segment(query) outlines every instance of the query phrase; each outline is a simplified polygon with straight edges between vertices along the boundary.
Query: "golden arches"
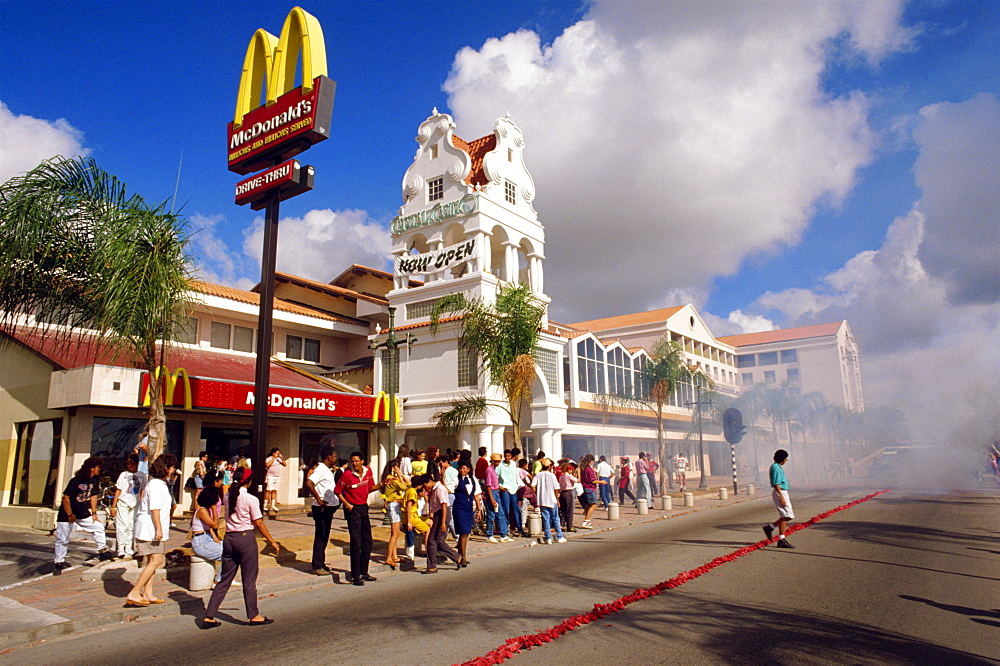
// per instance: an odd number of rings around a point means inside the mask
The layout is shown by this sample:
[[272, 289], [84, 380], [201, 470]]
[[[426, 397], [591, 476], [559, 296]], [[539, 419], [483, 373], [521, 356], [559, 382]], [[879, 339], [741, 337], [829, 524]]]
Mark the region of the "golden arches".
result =
[[[381, 420], [389, 421], [390, 416], [390, 396], [381, 390], [375, 398], [372, 417], [372, 423]], [[400, 423], [402, 420], [401, 416], [400, 403], [398, 397], [395, 397], [394, 408], [395, 423]], [[382, 412], [384, 412], [384, 418], [380, 418]], [[384, 410], [381, 408], [384, 400]]]
[[325, 42], [321, 26], [316, 18], [299, 7], [294, 7], [287, 15], [279, 39], [262, 29], [257, 30], [249, 43], [241, 76], [233, 125], [239, 128], [245, 115], [257, 107], [262, 87], [266, 81], [266, 104], [271, 105], [283, 94], [291, 90], [294, 85], [298, 56], [301, 51], [303, 64], [302, 81], [303, 92], [311, 92], [315, 77], [327, 75]]
[[172, 374], [166, 366], [159, 366], [155, 370], [150, 380], [150, 384], [146, 389], [143, 397], [142, 406], [146, 407], [150, 406], [151, 402], [150, 396], [152, 383], [161, 381], [161, 370], [165, 385], [162, 400], [163, 406], [171, 406], [173, 403], [173, 397], [179, 378], [183, 378], [184, 386], [184, 409], [189, 410], [193, 409], [190, 380], [185, 368], [177, 368]]

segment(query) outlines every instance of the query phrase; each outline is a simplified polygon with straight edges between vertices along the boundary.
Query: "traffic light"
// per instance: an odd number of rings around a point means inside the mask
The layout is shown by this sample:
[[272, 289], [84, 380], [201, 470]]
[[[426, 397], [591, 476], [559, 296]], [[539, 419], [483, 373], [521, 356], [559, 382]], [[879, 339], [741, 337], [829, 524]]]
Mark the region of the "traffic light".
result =
[[723, 423], [725, 438], [730, 444], [736, 444], [740, 442], [747, 428], [743, 424], [741, 412], [735, 408], [728, 408], [723, 414]]

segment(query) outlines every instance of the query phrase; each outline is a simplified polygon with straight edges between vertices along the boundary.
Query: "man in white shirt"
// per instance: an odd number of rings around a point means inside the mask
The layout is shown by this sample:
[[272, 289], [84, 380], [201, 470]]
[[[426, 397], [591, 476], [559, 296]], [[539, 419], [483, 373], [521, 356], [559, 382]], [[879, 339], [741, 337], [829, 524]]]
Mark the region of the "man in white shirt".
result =
[[614, 474], [614, 470], [611, 465], [607, 462], [605, 455], [601, 455], [598, 463], [596, 467], [596, 472], [600, 480], [605, 482], [599, 485], [601, 499], [604, 509], [607, 509], [611, 499], [611, 478]]
[[304, 484], [312, 496], [312, 515], [315, 525], [312, 559], [312, 567], [314, 575], [326, 575], [332, 570], [325, 564], [325, 553], [329, 538], [334, 513], [340, 502], [334, 491], [335, 481], [332, 469], [336, 463], [336, 451], [332, 445], [322, 445], [319, 453], [321, 460]]
[[[549, 458], [541, 458], [540, 463], [540, 471], [534, 475], [532, 482], [536, 495], [542, 518], [542, 531], [543, 539], [546, 544], [559, 543], [565, 543], [566, 539], [563, 535], [558, 514], [559, 483], [555, 475], [551, 470], [552, 462]], [[554, 540], [549, 537], [550, 526], [552, 527]]]
[[682, 491], [686, 491], [686, 473], [688, 465], [688, 460], [682, 453], [678, 453], [674, 460], [674, 468], [676, 481]]

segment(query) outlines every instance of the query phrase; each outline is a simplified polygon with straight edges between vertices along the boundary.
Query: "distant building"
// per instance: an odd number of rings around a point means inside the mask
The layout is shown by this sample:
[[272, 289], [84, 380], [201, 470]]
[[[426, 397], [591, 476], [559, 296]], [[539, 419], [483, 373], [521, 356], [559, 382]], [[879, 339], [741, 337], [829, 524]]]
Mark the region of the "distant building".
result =
[[831, 404], [855, 412], [865, 411], [858, 346], [846, 320], [841, 322], [720, 337], [719, 341], [736, 349], [736, 362], [743, 390], [755, 385], [762, 384], [769, 386], [787, 385], [792, 391], [804, 394], [817, 392], [823, 395]]

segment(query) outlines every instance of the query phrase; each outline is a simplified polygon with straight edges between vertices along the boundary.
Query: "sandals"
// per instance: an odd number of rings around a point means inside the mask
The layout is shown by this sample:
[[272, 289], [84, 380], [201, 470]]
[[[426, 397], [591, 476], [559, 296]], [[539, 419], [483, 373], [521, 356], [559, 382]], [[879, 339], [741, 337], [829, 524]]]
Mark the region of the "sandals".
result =
[[211, 619], [212, 620], [207, 619], [203, 619], [200, 625], [201, 629], [209, 629], [221, 626], [221, 622], [217, 620]]
[[145, 600], [140, 600], [136, 601], [134, 600], [126, 599], [126, 604], [125, 602], [124, 608], [135, 608], [146, 607], [152, 604]]
[[255, 626], [267, 625], [275, 622], [272, 618], [265, 617], [260, 620], [252, 620], [248, 621], [248, 625]]

